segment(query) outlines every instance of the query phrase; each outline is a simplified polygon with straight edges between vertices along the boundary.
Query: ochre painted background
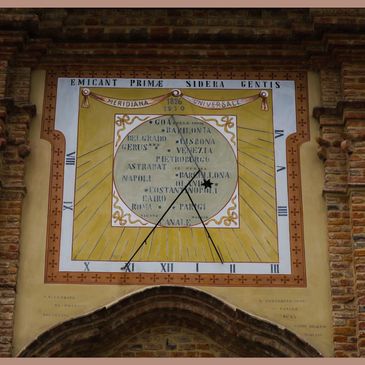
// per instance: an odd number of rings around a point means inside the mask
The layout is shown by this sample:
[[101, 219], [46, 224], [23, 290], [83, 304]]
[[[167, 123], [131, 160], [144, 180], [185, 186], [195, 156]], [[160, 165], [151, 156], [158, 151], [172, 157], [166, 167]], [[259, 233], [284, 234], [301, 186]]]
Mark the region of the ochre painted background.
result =
[[[45, 71], [35, 71], [32, 76], [31, 102], [37, 105], [37, 114], [32, 123], [30, 133], [32, 153], [27, 161], [26, 176], [27, 195], [24, 201], [22, 226], [21, 250], [16, 303], [13, 356], [17, 354], [41, 333], [61, 322], [93, 311], [101, 306], [109, 304], [137, 290], [144, 290], [142, 286], [44, 284], [44, 271], [46, 236], [46, 230], [51, 149], [48, 142], [40, 139], [40, 132], [44, 90]], [[326, 212], [325, 203], [322, 197], [323, 177], [322, 162], [317, 158], [315, 137], [320, 133], [317, 122], [310, 118], [311, 141], [301, 146], [301, 165], [304, 217], [304, 229], [307, 275], [307, 288], [256, 288], [202, 287], [198, 289], [209, 293], [230, 304], [257, 316], [286, 327], [318, 349], [325, 356], [333, 355], [332, 338], [332, 328], [327, 241], [326, 232]], [[320, 106], [319, 79], [315, 73], [309, 73], [309, 115], [314, 106]]]
[[[237, 115], [237, 136], [239, 183], [240, 228], [233, 225], [228, 228], [210, 228], [210, 234], [217, 243], [226, 262], [278, 262], [275, 180], [275, 164], [273, 152], [272, 108], [270, 95], [268, 100], [269, 111], [261, 111], [261, 99], [238, 108], [232, 108], [225, 110], [208, 110], [194, 106], [182, 99], [182, 105], [185, 109], [176, 114], [189, 115]], [[88, 108], [79, 108], [79, 119], [75, 197], [73, 253], [78, 260], [85, 261], [94, 260], [109, 261], [114, 251], [118, 260], [127, 261], [152, 228], [124, 228], [122, 241], [120, 228], [111, 226], [113, 143], [115, 114], [142, 114], [151, 115], [168, 114], [164, 109], [166, 101], [151, 107], [136, 110], [130, 109], [114, 108], [90, 98]], [[134, 261], [192, 261], [200, 262], [219, 261], [217, 257], [211, 255], [211, 244], [202, 228], [195, 230], [193, 235], [190, 228], [169, 228], [157, 229], [147, 245], [143, 246], [136, 256]], [[170, 89], [118, 89], [92, 88], [91, 91], [100, 95], [122, 99], [145, 99], [167, 94]], [[244, 98], [257, 94], [258, 90], [203, 90], [181, 89], [184, 94], [201, 99], [216, 100], [228, 100], [240, 97]], [[268, 189], [270, 195], [266, 194], [262, 189]], [[168, 239], [169, 245], [161, 244]], [[257, 232], [255, 236], [250, 232]]]

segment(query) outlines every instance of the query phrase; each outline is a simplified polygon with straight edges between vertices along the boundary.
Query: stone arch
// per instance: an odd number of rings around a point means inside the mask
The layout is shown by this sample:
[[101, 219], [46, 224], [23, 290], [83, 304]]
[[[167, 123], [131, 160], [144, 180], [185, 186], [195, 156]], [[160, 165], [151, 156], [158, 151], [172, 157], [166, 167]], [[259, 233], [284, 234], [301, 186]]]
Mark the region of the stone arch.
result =
[[[288, 330], [228, 305], [215, 297], [202, 291], [188, 287], [168, 286], [160, 286], [146, 289], [128, 296], [109, 306], [104, 307], [84, 316], [69, 320], [48, 330], [42, 334], [20, 353], [19, 357], [61, 357], [148, 356], [216, 356], [249, 357], [316, 357], [321, 356], [317, 350]], [[163, 338], [163, 343], [151, 346], [147, 352], [139, 341], [148, 341], [152, 338]], [[182, 339], [191, 338], [190, 344], [181, 344], [168, 340], [174, 337]], [[179, 338], [173, 332], [178, 330], [182, 331]]]

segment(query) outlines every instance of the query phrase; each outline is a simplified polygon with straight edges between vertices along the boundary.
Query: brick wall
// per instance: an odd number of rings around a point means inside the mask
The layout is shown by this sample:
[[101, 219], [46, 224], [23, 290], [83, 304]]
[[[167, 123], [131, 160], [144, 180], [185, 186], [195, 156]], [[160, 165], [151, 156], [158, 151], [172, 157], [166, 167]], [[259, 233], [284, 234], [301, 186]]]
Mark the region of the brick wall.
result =
[[6, 145], [0, 153], [1, 162], [0, 187], [0, 303], [1, 307], [0, 314], [0, 356], [5, 356], [11, 354], [13, 319], [14, 307], [15, 303], [16, 285], [19, 251], [19, 247], [22, 201], [25, 193], [24, 180], [24, 157], [28, 154], [29, 150], [27, 143], [28, 124], [30, 120], [30, 115], [26, 112], [22, 111], [13, 111], [6, 115], [6, 120], [5, 124], [8, 135]]
[[28, 105], [30, 85], [30, 69], [10, 69], [6, 61], [2, 61], [0, 65], [0, 356], [9, 356], [11, 353], [13, 333], [13, 326], [19, 251], [22, 202], [26, 191], [24, 184], [25, 164], [24, 158], [29, 154], [30, 150], [28, 144], [28, 133], [30, 121], [35, 111], [33, 106]]
[[6, 85], [7, 67], [7, 61], [0, 61], [0, 98], [4, 98], [5, 97]]
[[237, 357], [238, 355], [233, 352], [226, 350], [223, 345], [218, 344], [212, 339], [199, 332], [176, 326], [159, 326], [154, 328], [145, 330], [125, 342], [119, 344], [112, 349], [112, 351], [105, 356], [118, 357]]
[[341, 82], [342, 96], [344, 100], [349, 101], [354, 101], [365, 100], [365, 66], [362, 62], [362, 64], [343, 62], [341, 69]]
[[365, 65], [347, 63], [342, 64], [340, 78], [333, 78], [333, 73], [322, 74], [321, 82], [322, 94], [327, 94], [329, 90], [341, 90], [340, 101], [326, 104], [327, 108], [318, 108], [315, 112], [319, 120], [321, 128], [321, 136], [318, 140], [319, 144], [319, 157], [324, 160], [325, 176], [325, 183], [324, 192], [327, 204], [328, 214], [328, 237], [330, 257], [330, 265], [335, 355], [356, 357], [365, 355], [364, 308], [365, 296], [365, 164], [365, 105], [364, 101], [365, 81]]
[[340, 79], [340, 70], [334, 69], [320, 69], [321, 91], [321, 102], [323, 107], [335, 107], [341, 98]]

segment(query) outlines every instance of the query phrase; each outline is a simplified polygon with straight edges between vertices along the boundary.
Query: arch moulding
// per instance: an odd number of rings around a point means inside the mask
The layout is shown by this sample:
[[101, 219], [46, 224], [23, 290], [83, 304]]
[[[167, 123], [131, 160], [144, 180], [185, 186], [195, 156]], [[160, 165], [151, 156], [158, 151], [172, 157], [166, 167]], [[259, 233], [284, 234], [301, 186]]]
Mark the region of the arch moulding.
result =
[[[89, 314], [69, 320], [46, 331], [24, 349], [18, 356], [23, 357], [67, 357], [76, 356], [80, 357], [117, 356], [124, 354], [123, 347], [141, 334], [154, 328], [154, 333], [160, 331], [159, 335], [166, 338], [165, 347], [160, 351], [150, 352], [149, 356], [173, 356], [179, 349], [179, 345], [170, 346], [169, 339], [173, 334], [171, 328], [181, 328], [208, 339], [224, 350], [224, 356], [245, 357], [316, 357], [321, 356], [319, 352], [292, 332], [269, 322], [253, 316], [239, 309], [235, 308], [212, 296], [199, 290], [187, 287], [169, 286], [160, 286], [146, 289], [130, 295], [110, 305], [97, 310]], [[185, 356], [203, 356], [201, 352], [196, 350], [188, 352]], [[142, 352], [134, 352], [135, 356], [147, 356]], [[205, 351], [205, 356], [214, 356], [216, 354]], [[133, 345], [135, 350], [142, 345]], [[176, 356], [184, 356], [181, 351]], [[164, 333], [167, 327], [170, 331]]]

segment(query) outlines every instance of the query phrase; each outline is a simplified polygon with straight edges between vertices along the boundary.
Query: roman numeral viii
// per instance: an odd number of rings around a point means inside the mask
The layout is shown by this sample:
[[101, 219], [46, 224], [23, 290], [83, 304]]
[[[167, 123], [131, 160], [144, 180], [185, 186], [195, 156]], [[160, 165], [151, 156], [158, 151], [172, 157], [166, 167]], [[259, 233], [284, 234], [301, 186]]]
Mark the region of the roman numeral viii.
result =
[[76, 158], [75, 151], [67, 154], [66, 155], [66, 165], [75, 165]]

